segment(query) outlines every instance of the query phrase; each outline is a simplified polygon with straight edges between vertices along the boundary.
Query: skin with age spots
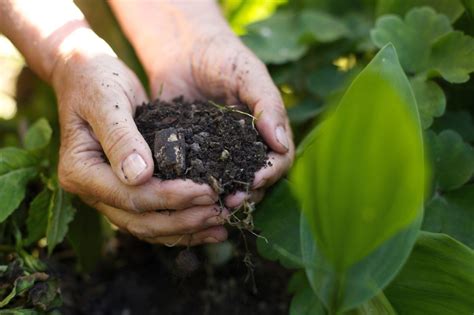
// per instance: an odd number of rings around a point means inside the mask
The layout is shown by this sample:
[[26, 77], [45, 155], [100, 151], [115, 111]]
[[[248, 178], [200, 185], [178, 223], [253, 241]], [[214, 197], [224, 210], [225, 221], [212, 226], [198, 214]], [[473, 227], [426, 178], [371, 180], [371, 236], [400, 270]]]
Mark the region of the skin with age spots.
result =
[[[76, 194], [103, 214], [118, 227], [148, 242], [165, 244], [190, 245], [223, 241], [228, 233], [222, 225], [229, 211], [215, 212], [217, 195], [209, 185], [200, 185], [187, 180], [161, 181], [152, 177], [154, 162], [150, 149], [134, 124], [133, 116], [137, 105], [149, 99], [134, 73], [121, 62], [111, 48], [90, 29], [84, 16], [72, 1], [56, 0], [39, 1], [21, 0], [3, 0], [0, 6], [0, 32], [7, 36], [23, 54], [30, 67], [43, 79], [53, 86], [58, 100], [61, 142], [58, 174], [60, 183], [66, 190]], [[109, 3], [121, 26], [137, 53], [150, 81], [153, 99], [163, 85], [161, 98], [166, 100], [182, 94], [187, 99], [212, 99], [229, 104], [246, 103], [254, 115], [260, 115], [255, 126], [272, 150], [270, 156], [273, 165], [258, 172], [249, 194], [238, 193], [225, 199], [227, 207], [234, 207], [249, 198], [257, 201], [262, 198], [265, 189], [283, 175], [292, 163], [294, 148], [288, 121], [281, 97], [264, 66], [240, 41], [232, 32], [222, 17], [216, 2], [208, 0], [185, 2], [168, 0], [152, 1], [139, 0], [135, 1], [110, 1]], [[175, 209], [167, 215], [154, 211], [159, 209]]]

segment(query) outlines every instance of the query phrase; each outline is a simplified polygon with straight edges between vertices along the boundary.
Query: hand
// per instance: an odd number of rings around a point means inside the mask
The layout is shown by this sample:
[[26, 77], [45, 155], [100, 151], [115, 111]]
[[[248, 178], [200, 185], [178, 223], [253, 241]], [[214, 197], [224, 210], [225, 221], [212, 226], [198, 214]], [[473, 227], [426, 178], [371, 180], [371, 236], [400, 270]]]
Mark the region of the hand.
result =
[[227, 29], [219, 30], [199, 30], [189, 28], [177, 37], [176, 42], [166, 47], [166, 51], [161, 51], [155, 55], [161, 56], [154, 63], [150, 78], [152, 94], [158, 92], [163, 84], [162, 98], [169, 99], [181, 95], [190, 100], [197, 99], [210, 99], [217, 100], [230, 104], [242, 103], [247, 105], [257, 118], [256, 127], [272, 151], [269, 155], [271, 166], [262, 169], [256, 173], [250, 196], [241, 192], [227, 198], [226, 205], [230, 207], [236, 207], [246, 199], [258, 201], [263, 197], [265, 189], [277, 181], [288, 169], [292, 164], [294, 153], [291, 130], [281, 96], [277, 88], [274, 84], [264, 64]]
[[[146, 95], [137, 78], [114, 54], [103, 41], [91, 35], [87, 35], [79, 41], [82, 48], [66, 49], [55, 65], [52, 80], [58, 99], [59, 117], [61, 128], [61, 144], [58, 174], [61, 185], [68, 191], [79, 195], [87, 202], [107, 216], [112, 223], [141, 239], [154, 243], [192, 245], [207, 242], [216, 242], [224, 240], [228, 235], [222, 224], [229, 211], [214, 206], [218, 196], [209, 186], [196, 184], [188, 180], [161, 181], [152, 176], [154, 165], [150, 149], [136, 127], [133, 118], [136, 106], [146, 100]], [[156, 212], [158, 209], [178, 209], [175, 211]], [[83, 47], [86, 41], [90, 43], [90, 47]]]

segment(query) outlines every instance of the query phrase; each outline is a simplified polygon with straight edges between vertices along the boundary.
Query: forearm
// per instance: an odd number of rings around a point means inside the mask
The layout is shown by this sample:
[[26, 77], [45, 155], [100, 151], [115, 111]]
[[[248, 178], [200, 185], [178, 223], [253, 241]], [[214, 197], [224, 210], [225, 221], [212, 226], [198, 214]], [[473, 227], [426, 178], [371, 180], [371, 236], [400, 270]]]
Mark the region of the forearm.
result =
[[110, 48], [93, 33], [81, 12], [72, 1], [58, 0], [46, 0], [42, 1], [26, 0], [0, 0], [0, 32], [6, 35], [22, 53], [30, 67], [45, 81], [51, 82], [53, 70], [59, 58], [66, 55], [77, 47], [92, 48], [92, 50], [101, 50], [113, 53]]
[[125, 34], [130, 41], [148, 74], [152, 75], [157, 62], [172, 62], [179, 60], [178, 56], [190, 50], [197, 37], [204, 37], [209, 38], [218, 34], [231, 34], [232, 32], [225, 21], [216, 2], [212, 0], [188, 1], [161, 0], [157, 1], [137, 0], [138, 1], [112, 0], [109, 2]]

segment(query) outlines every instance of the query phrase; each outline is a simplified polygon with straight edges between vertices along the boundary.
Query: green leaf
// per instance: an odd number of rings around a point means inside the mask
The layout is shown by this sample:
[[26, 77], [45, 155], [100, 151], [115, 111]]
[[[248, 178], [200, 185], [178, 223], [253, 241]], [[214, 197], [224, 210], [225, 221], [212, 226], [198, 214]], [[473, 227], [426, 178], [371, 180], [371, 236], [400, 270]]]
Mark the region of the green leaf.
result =
[[472, 17], [474, 17], [474, 0], [462, 0], [462, 2], [466, 10], [470, 15]]
[[52, 130], [48, 122], [45, 118], [41, 118], [35, 122], [28, 130], [25, 136], [24, 143], [26, 149], [31, 150], [35, 150], [43, 148], [49, 144], [52, 134]]
[[315, 41], [323, 43], [332, 42], [346, 36], [350, 33], [349, 30], [343, 22], [329, 14], [321, 11], [311, 10], [305, 10], [301, 12], [299, 17], [301, 21], [302, 26], [305, 31], [310, 34]]
[[456, 0], [378, 0], [377, 14], [379, 15], [391, 13], [402, 15], [406, 13], [411, 9], [415, 7], [426, 6], [430, 6], [438, 12], [448, 16], [452, 22], [456, 21], [462, 14], [464, 10], [460, 0]]
[[474, 290], [474, 252], [460, 243], [446, 235], [425, 232], [420, 235], [410, 258], [400, 273], [385, 291], [386, 296], [399, 314], [419, 315], [450, 315], [471, 314], [474, 309], [474, 300], [472, 294]]
[[300, 43], [300, 38], [303, 33], [301, 23], [294, 13], [286, 11], [279, 11], [269, 18], [263, 21], [252, 24], [248, 26], [248, 33], [242, 39], [247, 46], [261, 59], [267, 63], [279, 64], [299, 59], [307, 51], [307, 46]]
[[46, 186], [33, 200], [30, 205], [28, 218], [27, 219], [27, 226], [28, 236], [25, 242], [28, 245], [33, 243], [37, 241], [46, 235], [47, 224], [48, 220], [48, 212], [50, 207], [51, 199], [53, 194]]
[[436, 136], [432, 136], [431, 143], [435, 168], [435, 176], [438, 188], [442, 190], [452, 190], [462, 186], [464, 184], [474, 175], [474, 149], [469, 144], [465, 143], [459, 134], [451, 130], [445, 130]]
[[291, 267], [302, 266], [299, 235], [300, 237], [299, 225], [300, 215], [298, 202], [294, 197], [290, 188], [290, 183], [286, 180], [282, 180], [277, 184], [259, 206], [254, 219], [256, 229], [262, 232], [260, 234], [263, 238], [257, 238], [257, 247], [260, 254], [266, 258], [272, 260], [279, 260], [285, 265]]
[[57, 188], [53, 193], [53, 201], [50, 205], [48, 219], [48, 223], [46, 233], [48, 248], [48, 253], [51, 254], [55, 246], [61, 242], [64, 238], [68, 230], [69, 223], [73, 220], [75, 212], [76, 211], [71, 202], [71, 196], [65, 192], [61, 188]]
[[411, 84], [417, 101], [422, 127], [426, 129], [431, 126], [434, 117], [438, 117], [442, 116], [445, 110], [446, 106], [446, 98], [443, 91], [439, 86], [439, 85], [432, 81], [426, 81], [421, 78], [416, 78], [411, 80]]
[[317, 101], [313, 99], [304, 99], [303, 101], [288, 109], [288, 116], [292, 124], [300, 124], [305, 122], [315, 117], [323, 111], [324, 107]]
[[433, 126], [433, 130], [441, 131], [446, 129], [450, 129], [456, 132], [461, 135], [465, 142], [474, 142], [474, 123], [471, 115], [469, 112], [462, 110], [458, 111], [448, 111], [440, 118], [436, 120]]
[[26, 168], [30, 167], [35, 165], [37, 161], [28, 151], [22, 149], [12, 147], [8, 147], [0, 149], [0, 176], [10, 171]]
[[375, 315], [373, 314], [380, 315], [395, 315], [397, 314], [390, 303], [382, 292], [370, 300], [360, 306], [356, 309], [349, 312], [345, 315]]
[[72, 222], [71, 222], [68, 234], [68, 239], [71, 243], [74, 250], [79, 259], [80, 265], [84, 271], [88, 272], [93, 270], [101, 256], [105, 240], [105, 237], [101, 222], [101, 215], [94, 209], [93, 209], [81, 202], [75, 203], [75, 205], [77, 212]]
[[303, 279], [302, 283], [298, 285], [300, 286], [293, 297], [290, 304], [289, 315], [325, 315], [326, 313], [324, 307], [318, 298], [314, 293], [306, 279]]
[[400, 270], [407, 259], [417, 238], [422, 219], [421, 214], [410, 226], [399, 232], [393, 237], [385, 242], [374, 251], [344, 272], [337, 271], [331, 263], [320, 250], [317, 244], [313, 239], [310, 227], [305, 216], [301, 216], [300, 230], [301, 234], [301, 248], [306, 274], [313, 290], [327, 308], [334, 313], [347, 311], [361, 306], [379, 294], [381, 289], [388, 285]]
[[427, 204], [422, 228], [427, 231], [447, 234], [453, 237], [474, 249], [474, 185], [468, 185], [454, 191], [446, 193], [441, 196], [436, 196]]
[[446, 81], [453, 83], [462, 83], [469, 80], [469, 74], [474, 71], [474, 38], [470, 36], [466, 35], [459, 31], [451, 32], [440, 38], [434, 43], [432, 53], [430, 59], [430, 69], [432, 69], [439, 73]]
[[[388, 15], [380, 17], [377, 21], [375, 28], [371, 32], [371, 36], [374, 43], [380, 48], [391, 42], [395, 47], [399, 54], [400, 62], [405, 70], [412, 73], [424, 71], [429, 68], [431, 48], [438, 38], [452, 31], [449, 19], [445, 16], [441, 14], [437, 14], [432, 8], [427, 7], [411, 9], [406, 15], [404, 20], [394, 15]], [[444, 57], [451, 58], [449, 55]]]
[[37, 175], [36, 169], [32, 167], [24, 168], [11, 171], [0, 176], [0, 223], [10, 216], [15, 209], [20, 205], [25, 196], [26, 187], [27, 183]]
[[300, 201], [321, 251], [338, 271], [342, 272], [362, 259], [386, 241], [413, 223], [422, 211], [425, 185], [423, 144], [416, 104], [410, 85], [399, 63], [393, 46], [389, 45], [383, 49], [352, 83], [336, 110], [325, 122], [315, 144], [308, 147], [298, 160], [292, 174], [296, 195]]

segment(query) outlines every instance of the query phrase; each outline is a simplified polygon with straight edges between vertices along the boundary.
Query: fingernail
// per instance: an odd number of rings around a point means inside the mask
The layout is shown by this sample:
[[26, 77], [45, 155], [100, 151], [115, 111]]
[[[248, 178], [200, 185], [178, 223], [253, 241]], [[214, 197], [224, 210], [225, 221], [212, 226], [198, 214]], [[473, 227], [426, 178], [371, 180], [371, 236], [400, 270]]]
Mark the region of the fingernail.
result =
[[206, 243], [217, 243], [220, 241], [213, 237], [208, 237], [204, 239], [203, 242]]
[[215, 199], [214, 201], [210, 196], [206, 195], [202, 196], [197, 197], [192, 201], [193, 205], [197, 206], [204, 205], [210, 205], [215, 203]]
[[133, 153], [127, 157], [123, 162], [122, 165], [122, 169], [126, 179], [135, 179], [143, 173], [147, 167], [146, 163], [140, 155], [136, 153]]
[[287, 151], [289, 148], [289, 142], [288, 137], [284, 128], [282, 127], [284, 126], [278, 126], [276, 129], [275, 133], [277, 141], [283, 146], [284, 146]]

